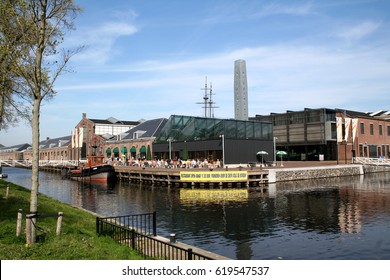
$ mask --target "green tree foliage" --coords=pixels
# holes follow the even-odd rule
[[[26,45],[26,40],[28,40],[28,36],[24,36],[30,31],[22,28],[29,26],[25,21],[28,17],[23,16],[19,19],[19,15],[26,13],[26,8],[21,1],[15,0],[1,0],[0,3],[0,129],[6,129],[11,125],[18,121],[22,117],[26,117],[27,115],[26,107],[19,100],[20,94],[18,84],[20,80],[17,74],[16,67],[17,63],[21,60],[23,52],[27,52]]]
[[[152,158],[151,149],[149,144],[147,147],[146,159],[149,160],[153,159]]]
[[[22,103],[27,110],[32,127],[32,169],[30,211],[36,213],[38,204],[39,174],[39,156],[40,116],[41,105],[43,101],[53,97],[56,93],[54,89],[54,84],[62,72],[66,69],[66,65],[71,57],[81,49],[67,50],[59,49],[67,30],[73,29],[73,23],[80,9],[72,0],[0,0],[4,17],[2,21],[1,36],[2,40],[1,59],[5,59],[1,66],[1,71],[5,73],[2,83],[2,107],[6,108],[16,100]],[[32,243],[36,239],[34,230],[31,235]],[[12,111],[6,111],[8,117],[12,116]]]

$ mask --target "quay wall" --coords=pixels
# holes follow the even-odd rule
[[[369,164],[371,165],[366,164],[364,166],[363,164],[364,173],[372,173],[385,172],[389,172],[390,170],[390,165],[379,165]]]
[[[338,177],[343,176],[347,176],[364,175],[364,170],[363,165],[343,165],[329,166],[317,167],[295,168],[289,168],[271,169],[269,170],[268,181],[270,183],[289,181],[303,180],[325,178]]]

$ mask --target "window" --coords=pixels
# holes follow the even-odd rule
[[[363,134],[364,134],[364,123],[360,123],[360,133]]]
[[[363,149],[363,145],[361,144],[359,144],[359,156],[362,157],[364,156]]]
[[[374,135],[374,124],[370,124],[370,135]]]
[[[387,136],[390,136],[390,126],[387,126]]]
[[[383,135],[382,125],[379,125],[379,135]]]

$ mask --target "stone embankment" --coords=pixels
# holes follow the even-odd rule
[[[268,182],[271,183],[291,181],[313,179],[330,178],[335,177],[350,176],[363,175],[368,173],[385,172],[390,171],[390,166],[361,164],[335,164],[333,165],[324,163],[323,165],[318,164],[315,166],[311,166],[309,165],[305,166],[301,164],[302,166],[299,165],[295,166],[292,164],[285,168],[281,167],[269,169]]]
[[[289,181],[301,180],[314,179],[335,177],[346,176],[364,175],[363,165],[336,165],[334,166],[308,167],[302,168],[303,167],[290,168],[286,168],[270,169],[268,178],[270,183]]]

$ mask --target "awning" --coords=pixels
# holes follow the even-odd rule
[[[118,146],[117,148],[116,146],[113,150],[114,155],[115,154],[118,154],[119,152]]]
[[[127,154],[127,148],[124,146],[122,146],[122,151],[121,149],[122,154]]]
[[[131,153],[136,153],[136,149],[135,146],[132,146],[132,148],[130,150]]]
[[[146,147],[144,146],[143,145],[140,149],[140,153],[146,153]]]
[[[106,154],[111,154],[111,148],[107,148],[106,150]]]

